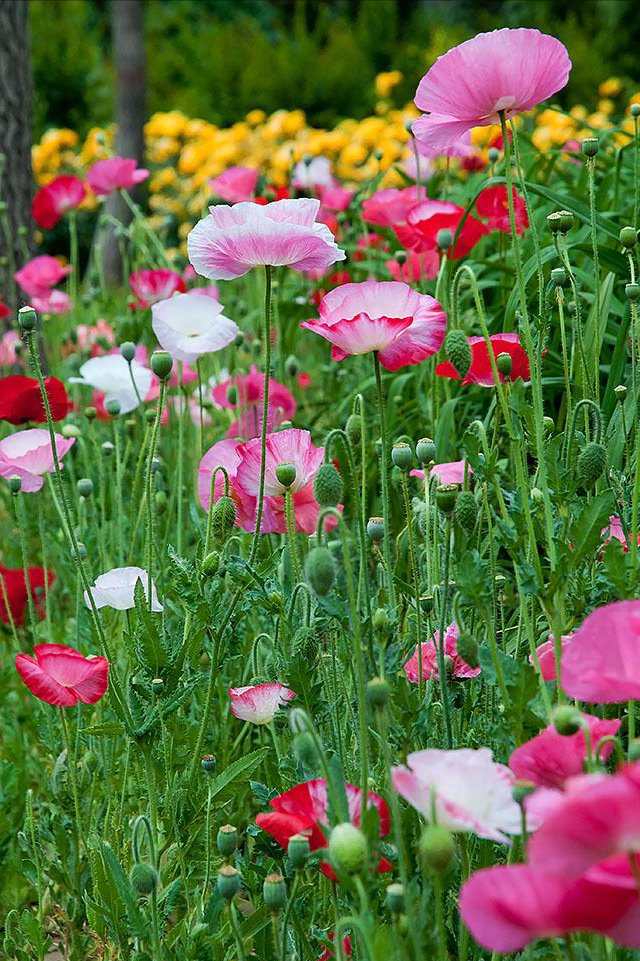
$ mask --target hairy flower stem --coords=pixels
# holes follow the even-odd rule
[[[26,544],[26,522],[24,517],[19,493],[13,495],[16,520],[19,533],[19,538],[21,549],[25,586],[27,597],[30,624],[34,645],[36,642],[36,620],[32,594],[29,578],[29,571]],[[10,607],[7,603],[7,611]]]
[[[82,829],[79,798],[77,784],[75,755],[73,750],[72,743],[69,733],[64,707],[60,707],[60,711],[63,733],[67,756],[67,762],[69,770],[74,804],[75,819],[74,822],[75,834],[74,867],[76,879],[76,884],[79,888],[78,862],[80,851],[80,842],[85,843]]]
[[[636,115],[634,118],[634,202],[633,225],[637,230],[638,224],[638,220],[640,200],[640,132],[639,119]]]
[[[289,546],[289,550],[295,584],[301,583],[302,579],[298,555],[296,527],[293,503],[293,496],[290,490],[286,490],[284,498],[285,502],[285,514],[287,535]]]
[[[380,424],[382,452],[381,457],[381,479],[384,525],[384,535],[383,544],[385,563],[387,570],[388,592],[390,607],[394,609],[396,604],[395,597],[394,574],[391,547],[391,537],[390,528],[391,522],[388,483],[389,485],[389,467],[384,398],[380,365],[378,351],[374,351],[373,356]]]
[[[270,325],[271,303],[272,269],[271,265],[265,265],[264,335],[264,374],[263,407],[261,438],[261,459],[258,501],[257,505],[255,527],[249,557],[249,564],[253,563],[257,554],[260,537],[261,526],[264,502],[264,496],[266,461],[266,449],[271,353],[271,336]]]
[[[153,460],[157,441],[157,437],[161,421],[166,391],[166,379],[161,379],[156,410],[156,415],[151,435],[148,456],[145,480],[146,502],[147,507],[148,543],[148,594],[147,601],[150,612],[152,609],[152,577],[154,546],[153,541],[153,501],[152,497],[153,477]]]
[[[178,555],[182,556],[183,512],[184,460],[184,434],[187,405],[186,397],[182,387],[183,379],[183,361],[178,362],[178,374],[179,386],[178,395],[180,403],[178,409],[178,452],[177,475],[177,498],[176,547]]]
[[[595,329],[593,355],[593,370],[595,401],[599,402],[600,380],[600,374],[599,363],[601,343],[601,316],[600,293],[600,273],[599,256],[597,240],[596,217],[595,168],[596,161],[595,157],[587,157],[587,166],[591,237],[593,254],[594,282]]]
[[[416,608],[416,631],[419,673],[419,699],[422,706],[424,692],[423,663],[422,646],[423,639],[419,577],[419,571],[415,547],[410,500],[406,471],[403,471],[401,480],[408,538],[410,563],[411,567]]]
[[[439,641],[437,646],[438,680],[440,690],[447,745],[448,750],[453,748],[453,738],[448,689],[448,680],[445,661],[445,636],[449,579],[449,574],[451,547],[452,519],[450,514],[446,519],[444,555],[443,590],[441,612]]]
[[[561,344],[563,364],[563,371],[565,387],[566,405],[565,424],[570,423],[572,406],[571,393],[571,382],[566,339],[566,334],[564,312],[564,292],[561,286],[557,286],[555,291],[558,308],[560,324]]]
[[[232,901],[228,903],[228,914],[236,945],[238,957],[238,961],[246,961],[246,958],[243,941],[240,929],[235,914],[235,909]]]

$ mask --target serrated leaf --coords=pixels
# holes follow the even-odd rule
[[[225,788],[236,780],[242,775],[245,775],[256,768],[267,752],[267,748],[261,748],[234,762],[218,775],[213,780],[210,784],[209,791],[212,798],[219,794]]]
[[[138,906],[136,895],[124,871],[113,850],[109,844],[101,842],[101,851],[104,865],[126,914],[133,936],[144,940],[148,935],[146,921]]]
[[[94,725],[84,728],[82,733],[85,735],[94,736],[114,736],[121,735],[125,733],[124,725],[119,722],[112,721]]]

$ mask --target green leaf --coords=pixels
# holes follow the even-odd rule
[[[124,725],[119,722],[107,722],[86,727],[82,732],[84,735],[95,736],[117,736],[125,733]]]
[[[210,797],[215,797],[229,785],[244,775],[243,780],[247,780],[247,775],[259,765],[267,752],[267,748],[261,748],[234,762],[230,765],[222,772],[214,778],[210,785]]]
[[[576,567],[585,557],[593,552],[601,540],[601,532],[614,509],[614,499],[612,491],[606,491],[597,495],[588,503],[584,506],[578,517],[571,526],[569,532],[569,540],[573,546],[569,556],[567,572]]]
[[[132,887],[121,865],[109,844],[102,842],[101,847],[102,856],[106,871],[110,877],[113,886],[125,910],[133,936],[144,940],[148,935],[146,921],[138,906],[137,899]]]

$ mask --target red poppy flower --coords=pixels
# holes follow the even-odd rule
[[[260,205],[265,205],[271,202],[286,199],[290,199],[291,195],[289,189],[283,186],[279,187],[275,187],[268,185],[263,196],[255,197],[253,198],[253,202]]]
[[[260,827],[272,836],[286,850],[290,838],[295,834],[300,833],[308,837],[312,851],[327,848],[328,842],[324,831],[328,824],[327,810],[328,806],[326,779],[314,779],[297,786],[270,801],[273,812],[258,815],[256,821]],[[353,824],[359,825],[361,806],[361,789],[348,783],[345,785],[350,819]],[[373,792],[368,792],[368,800],[378,808],[380,819],[380,835],[384,836],[389,832],[390,820],[388,809],[383,799]],[[332,880],[337,880],[335,873],[327,862],[323,862],[321,868],[324,874]],[[390,869],[390,863],[383,858],[378,862],[378,871],[382,873]]]
[[[36,379],[20,375],[12,375],[0,379],[0,420],[5,420],[14,425],[19,425],[31,421],[42,423],[46,421],[46,415],[39,384]],[[54,377],[49,377],[44,381],[53,420],[59,420],[65,417],[72,406],[69,400],[64,386],[61,381]]]
[[[9,308],[4,304],[2,300],[2,296],[0,294],[0,320],[4,319],[9,316],[11,312]]]
[[[349,937],[345,936],[342,941],[342,952],[344,956],[351,957],[351,942]],[[335,956],[334,951],[329,947],[318,957],[317,961],[331,961]],[[330,941],[335,941],[335,933],[330,934]]]
[[[7,568],[0,564],[0,577],[4,583],[4,591],[0,588],[0,620],[6,624],[10,623],[9,612],[15,624],[19,626],[23,623],[24,617],[28,602],[26,583],[23,569],[13,569]],[[30,592],[35,604],[36,613],[40,616],[44,616],[44,567],[28,567],[28,575]],[[54,579],[54,574],[48,570],[47,575],[48,587],[52,586]],[[9,607],[8,612],[4,597],[5,591]]]
[[[486,220],[489,230],[498,230],[509,233],[510,229],[509,211],[507,191],[505,186],[496,186],[487,188],[481,192],[476,201],[476,211],[480,219]],[[529,226],[529,222],[524,198],[517,194],[515,188],[512,188],[516,229],[517,233],[522,233]]]
[[[512,369],[507,380],[514,381],[519,378],[526,382],[530,381],[530,368],[528,358],[520,343],[517,333],[502,333],[489,336],[495,358],[503,352],[510,355],[512,362]],[[484,337],[469,337],[468,341],[472,351],[472,363],[468,374],[463,381],[463,385],[471,383],[486,387],[494,387],[494,381],[490,358]],[[437,365],[435,374],[456,380],[460,380],[460,376],[451,362],[447,361]],[[500,382],[504,383],[505,379],[503,375],[499,373]]]
[[[406,223],[395,226],[395,232],[399,242],[408,249],[422,253],[428,250],[435,250],[438,246],[437,238],[440,230],[449,229],[454,236],[465,210],[454,203],[436,201],[429,199],[411,208],[407,214]],[[484,235],[488,234],[489,230],[484,224],[468,215],[462,227],[455,245],[448,250],[447,256],[453,259],[459,259],[467,255]]]
[[[32,216],[36,223],[43,229],[49,229],[55,226],[66,212],[80,206],[85,196],[85,185],[83,181],[74,176],[63,175],[56,178],[38,191],[34,198],[32,206]]]
[[[106,692],[108,683],[109,661],[103,657],[86,658],[73,648],[57,644],[41,644],[34,647],[35,657],[20,653],[16,657],[16,667],[22,679],[31,692],[42,701],[57,706],[74,706],[78,700],[88,704],[95,704]]]

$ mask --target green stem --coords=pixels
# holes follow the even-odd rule
[[[450,751],[453,747],[452,725],[448,693],[448,679],[445,662],[445,636],[448,592],[449,586],[449,573],[451,546],[452,518],[449,514],[446,519],[443,585],[443,592],[440,625],[440,634],[437,648],[438,680],[441,697],[447,746]]]
[[[599,363],[601,340],[600,277],[599,254],[597,240],[596,216],[595,169],[596,157],[587,157],[588,189],[589,195],[590,225],[593,255],[594,275],[595,336],[593,353],[595,401],[599,401],[599,386],[600,374]]]
[[[378,351],[374,351],[373,356],[380,424],[382,452],[381,457],[381,479],[384,525],[384,535],[383,544],[385,563],[387,571],[389,602],[392,609],[396,607],[395,594],[394,573],[391,548],[391,535],[390,528],[391,522],[388,483],[389,483],[389,466],[384,401],[380,364]]]
[[[163,409],[166,390],[166,379],[161,379],[156,410],[156,415],[151,435],[145,481],[148,531],[148,594],[147,601],[150,612],[152,609],[152,580],[153,558],[153,514],[152,481],[153,460]]]
[[[76,772],[76,764],[67,722],[63,707],[60,707],[60,712],[62,723],[63,732],[67,755],[67,761],[69,769],[73,796],[75,815],[75,831],[76,857],[79,857],[80,842],[84,843],[84,835],[82,829]]]
[[[402,487],[408,538],[410,562],[412,574],[416,612],[416,630],[419,672],[419,699],[422,706],[424,690],[422,647],[423,638],[419,578],[419,572],[415,548],[412,517],[406,471],[402,471]]]
[[[253,563],[257,554],[260,536],[263,510],[266,462],[266,446],[268,415],[269,386],[271,355],[271,337],[270,325],[272,270],[271,265],[265,265],[264,342],[265,357],[264,364],[263,410],[261,436],[261,459],[258,500],[256,514],[256,520],[249,558],[249,564]]]
[[[302,578],[298,556],[295,518],[293,506],[293,496],[290,490],[286,490],[284,495],[285,505],[285,512],[287,536],[289,545],[289,549],[295,584],[300,583]]]

